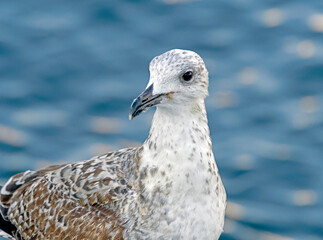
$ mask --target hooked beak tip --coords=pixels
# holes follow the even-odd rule
[[[130,108],[129,119],[130,120],[131,120],[135,117],[141,113],[145,111],[151,107],[156,105],[160,103],[161,101],[161,97],[165,94],[159,94],[153,95],[153,84],[152,84],[134,100]]]

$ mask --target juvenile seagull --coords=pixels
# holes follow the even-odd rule
[[[196,240],[217,240],[223,230],[226,195],[212,151],[204,100],[208,93],[208,72],[202,59],[196,52],[174,49],[154,58],[149,65],[150,80],[145,91],[134,100],[130,109],[130,120],[152,106],[157,106],[148,138],[141,147],[124,149],[98,156],[86,161],[50,167],[36,171],[27,171],[11,177],[1,190],[1,209],[0,228],[3,234],[12,239],[89,240],[128,239],[152,239],[167,240],[171,239]]]

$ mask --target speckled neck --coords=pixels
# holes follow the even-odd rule
[[[153,118],[152,125],[149,136],[144,144],[144,146],[148,147],[151,151],[172,150],[179,152],[180,151],[185,151],[182,153],[187,153],[187,148],[192,147],[199,148],[203,147],[211,149],[212,147],[209,135],[209,130],[204,101],[200,101],[189,105],[183,105],[180,107],[174,108],[162,107],[158,107]]]
[[[148,228],[160,233],[178,233],[178,236],[171,235],[164,239],[178,239],[179,235],[184,239],[217,239],[223,225],[223,208],[216,207],[222,204],[224,197],[218,197],[220,191],[223,187],[213,155],[204,103],[204,101],[177,108],[159,107],[155,113],[149,137],[144,144],[139,166],[139,178],[138,184],[141,202],[141,221],[146,224],[145,219],[150,219]],[[156,240],[161,236],[155,235]]]

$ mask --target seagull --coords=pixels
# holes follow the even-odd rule
[[[28,171],[12,176],[1,189],[0,200],[0,236],[18,240],[46,239],[55,240],[126,240],[130,239],[187,240],[217,240],[223,231],[226,202],[226,195],[213,154],[204,99],[208,96],[209,77],[206,67],[201,57],[193,51],[174,49],[154,58],[149,65],[150,79],[146,89],[131,103],[129,119],[132,119],[155,105],[156,107],[149,135],[141,147],[128,148],[94,157],[90,160],[49,167],[35,171]]]

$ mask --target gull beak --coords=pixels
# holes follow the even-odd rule
[[[134,100],[131,105],[130,109],[129,118],[131,120],[135,117],[141,113],[145,111],[151,107],[156,105],[160,103],[162,100],[162,96],[166,95],[164,94],[159,94],[153,95],[153,84],[152,83],[151,85],[135,99]]]

